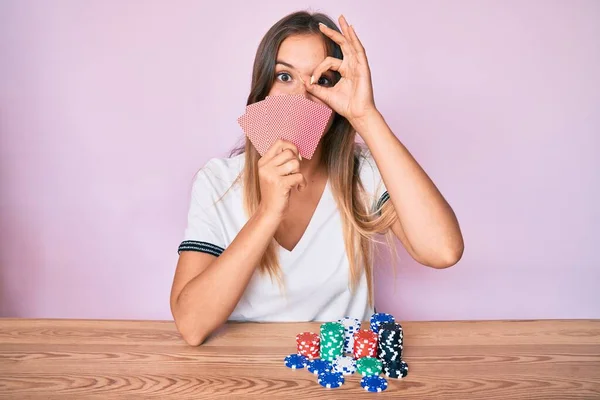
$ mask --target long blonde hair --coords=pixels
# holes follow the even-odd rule
[[[373,304],[373,238],[377,233],[388,232],[396,217],[392,207],[388,207],[372,210],[369,206],[372,202],[365,191],[359,173],[363,151],[362,146],[356,143],[356,132],[346,118],[336,113],[331,127],[322,140],[322,160],[327,170],[333,194],[342,218],[344,242],[350,265],[350,288],[355,289],[364,271],[366,275],[369,305]],[[303,11],[291,14],[278,21],[264,36],[258,48],[253,68],[251,90],[247,100],[247,105],[263,100],[269,92],[273,84],[277,52],[284,39],[292,35],[305,34],[313,34],[322,36],[329,56],[342,59],[343,55],[339,46],[320,32],[317,24],[320,22],[340,32],[334,22],[326,15],[319,13],[312,14]],[[248,216],[252,215],[260,204],[261,198],[258,170],[258,162],[260,155],[246,137],[245,144],[232,151],[232,155],[245,153],[245,166],[239,178],[243,183],[243,193],[245,210]],[[260,263],[259,270],[279,280],[281,271],[277,255],[278,243],[273,239],[264,254]],[[340,75],[335,71],[334,85],[340,79]]]

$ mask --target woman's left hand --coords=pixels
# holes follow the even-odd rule
[[[344,17],[340,16],[339,21],[343,35],[336,31],[319,23],[321,32],[341,46],[343,54],[343,60],[328,56],[315,70],[310,82],[305,82],[305,86],[308,92],[320,99],[336,112],[346,118],[355,128],[370,115],[377,112],[374,102],[370,70],[365,51],[352,26],[349,26]],[[321,74],[328,70],[339,71],[341,78],[334,87],[321,86],[317,84]]]

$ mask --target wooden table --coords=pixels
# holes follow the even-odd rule
[[[405,322],[405,359],[409,365],[409,376],[402,380],[389,380],[388,391],[377,394],[366,393],[360,386],[358,376],[350,376],[342,388],[329,390],[319,386],[314,376],[303,370],[290,370],[283,365],[283,358],[295,350],[294,334],[307,330],[318,331],[318,323],[266,324],[228,324],[203,345],[195,348],[184,344],[172,322],[0,319],[0,398],[21,399],[124,399],[155,398],[164,399],[323,398],[347,399],[353,397],[420,399],[446,398],[451,399],[539,399],[600,398],[600,320],[439,322]]]

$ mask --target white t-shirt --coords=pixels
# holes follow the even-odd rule
[[[332,321],[347,316],[367,321],[375,310],[368,303],[368,287],[364,273],[353,293],[349,286],[349,264],[343,238],[341,218],[328,180],[322,196],[303,236],[293,250],[289,251],[279,245],[278,254],[285,288],[283,292],[280,285],[266,273],[261,273],[257,268],[244,293],[229,319],[248,321]],[[196,175],[193,185],[187,225],[183,241],[179,247],[179,251],[197,251],[219,256],[228,246],[248,221],[243,205],[242,179],[232,186],[244,166],[244,154],[228,158],[213,158]],[[364,187],[372,202],[371,206],[375,207],[389,198],[377,167],[370,153],[364,152],[360,158],[360,176]]]

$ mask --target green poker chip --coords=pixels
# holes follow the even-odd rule
[[[364,357],[357,360],[356,365],[357,372],[363,376],[378,375],[382,372],[382,362],[374,357]]]
[[[320,358],[329,361],[333,361],[338,357],[343,355],[344,335],[344,326],[337,322],[326,322],[321,325],[320,330]]]

